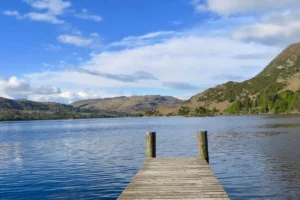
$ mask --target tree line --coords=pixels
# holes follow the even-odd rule
[[[274,114],[293,113],[298,113],[300,110],[300,91],[294,92],[289,90],[285,91],[275,94],[267,90],[260,94],[253,100],[246,96],[243,100],[238,100],[233,103],[229,108],[225,110],[226,113],[231,114],[259,114],[270,113]]]

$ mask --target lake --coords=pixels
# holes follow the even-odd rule
[[[208,131],[210,161],[211,167],[229,195],[231,199],[300,199],[300,118],[293,116],[274,116],[227,116],[200,118],[167,117],[157,118],[127,118],[47,121],[9,122],[0,123],[0,200],[41,199],[116,199],[145,161],[145,132],[150,131],[157,131],[157,157],[192,157],[197,156],[197,131],[204,130]]]

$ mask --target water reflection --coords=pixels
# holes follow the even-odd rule
[[[58,198],[75,199],[115,199],[129,182],[145,161],[145,132],[150,131],[157,131],[157,156],[162,157],[188,157],[197,156],[196,132],[200,130],[209,130],[209,149],[212,168],[232,199],[253,199],[257,198],[270,199],[297,199],[300,195],[300,171],[300,164],[298,159],[300,155],[299,142],[299,129],[300,119],[295,117],[275,116],[240,116],[238,117],[189,118],[144,118],[73,120],[0,123],[0,198],[11,199],[54,199]]]
[[[264,125],[261,127],[266,128],[295,128],[300,127],[300,124],[266,124],[268,125]]]

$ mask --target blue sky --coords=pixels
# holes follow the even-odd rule
[[[261,70],[288,44],[299,41],[300,25],[300,3],[295,0],[279,0],[275,2],[270,0],[250,0],[246,2],[237,0],[156,0],[151,1],[141,0],[87,0],[83,1],[67,0],[12,0],[1,2],[0,19],[1,32],[0,75],[0,96],[14,99],[23,98],[39,101],[54,101],[68,103],[82,99],[154,94],[170,95],[183,99],[187,99],[199,92],[230,80],[237,81],[243,81],[253,76]]]

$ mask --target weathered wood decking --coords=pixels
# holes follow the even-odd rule
[[[140,170],[118,199],[122,200],[125,199],[201,199],[205,200],[220,199],[229,199],[226,193],[210,168],[206,160],[197,158],[154,158],[152,159],[148,159],[145,164]]]
[[[136,175],[130,183],[119,197],[118,200],[137,199],[186,199],[221,200],[225,200],[229,199],[225,191],[212,171],[209,165],[208,143],[207,132],[199,132],[197,136],[198,140],[198,144],[199,158],[156,158],[156,132],[148,132],[146,135],[146,154],[147,160],[145,164]]]

